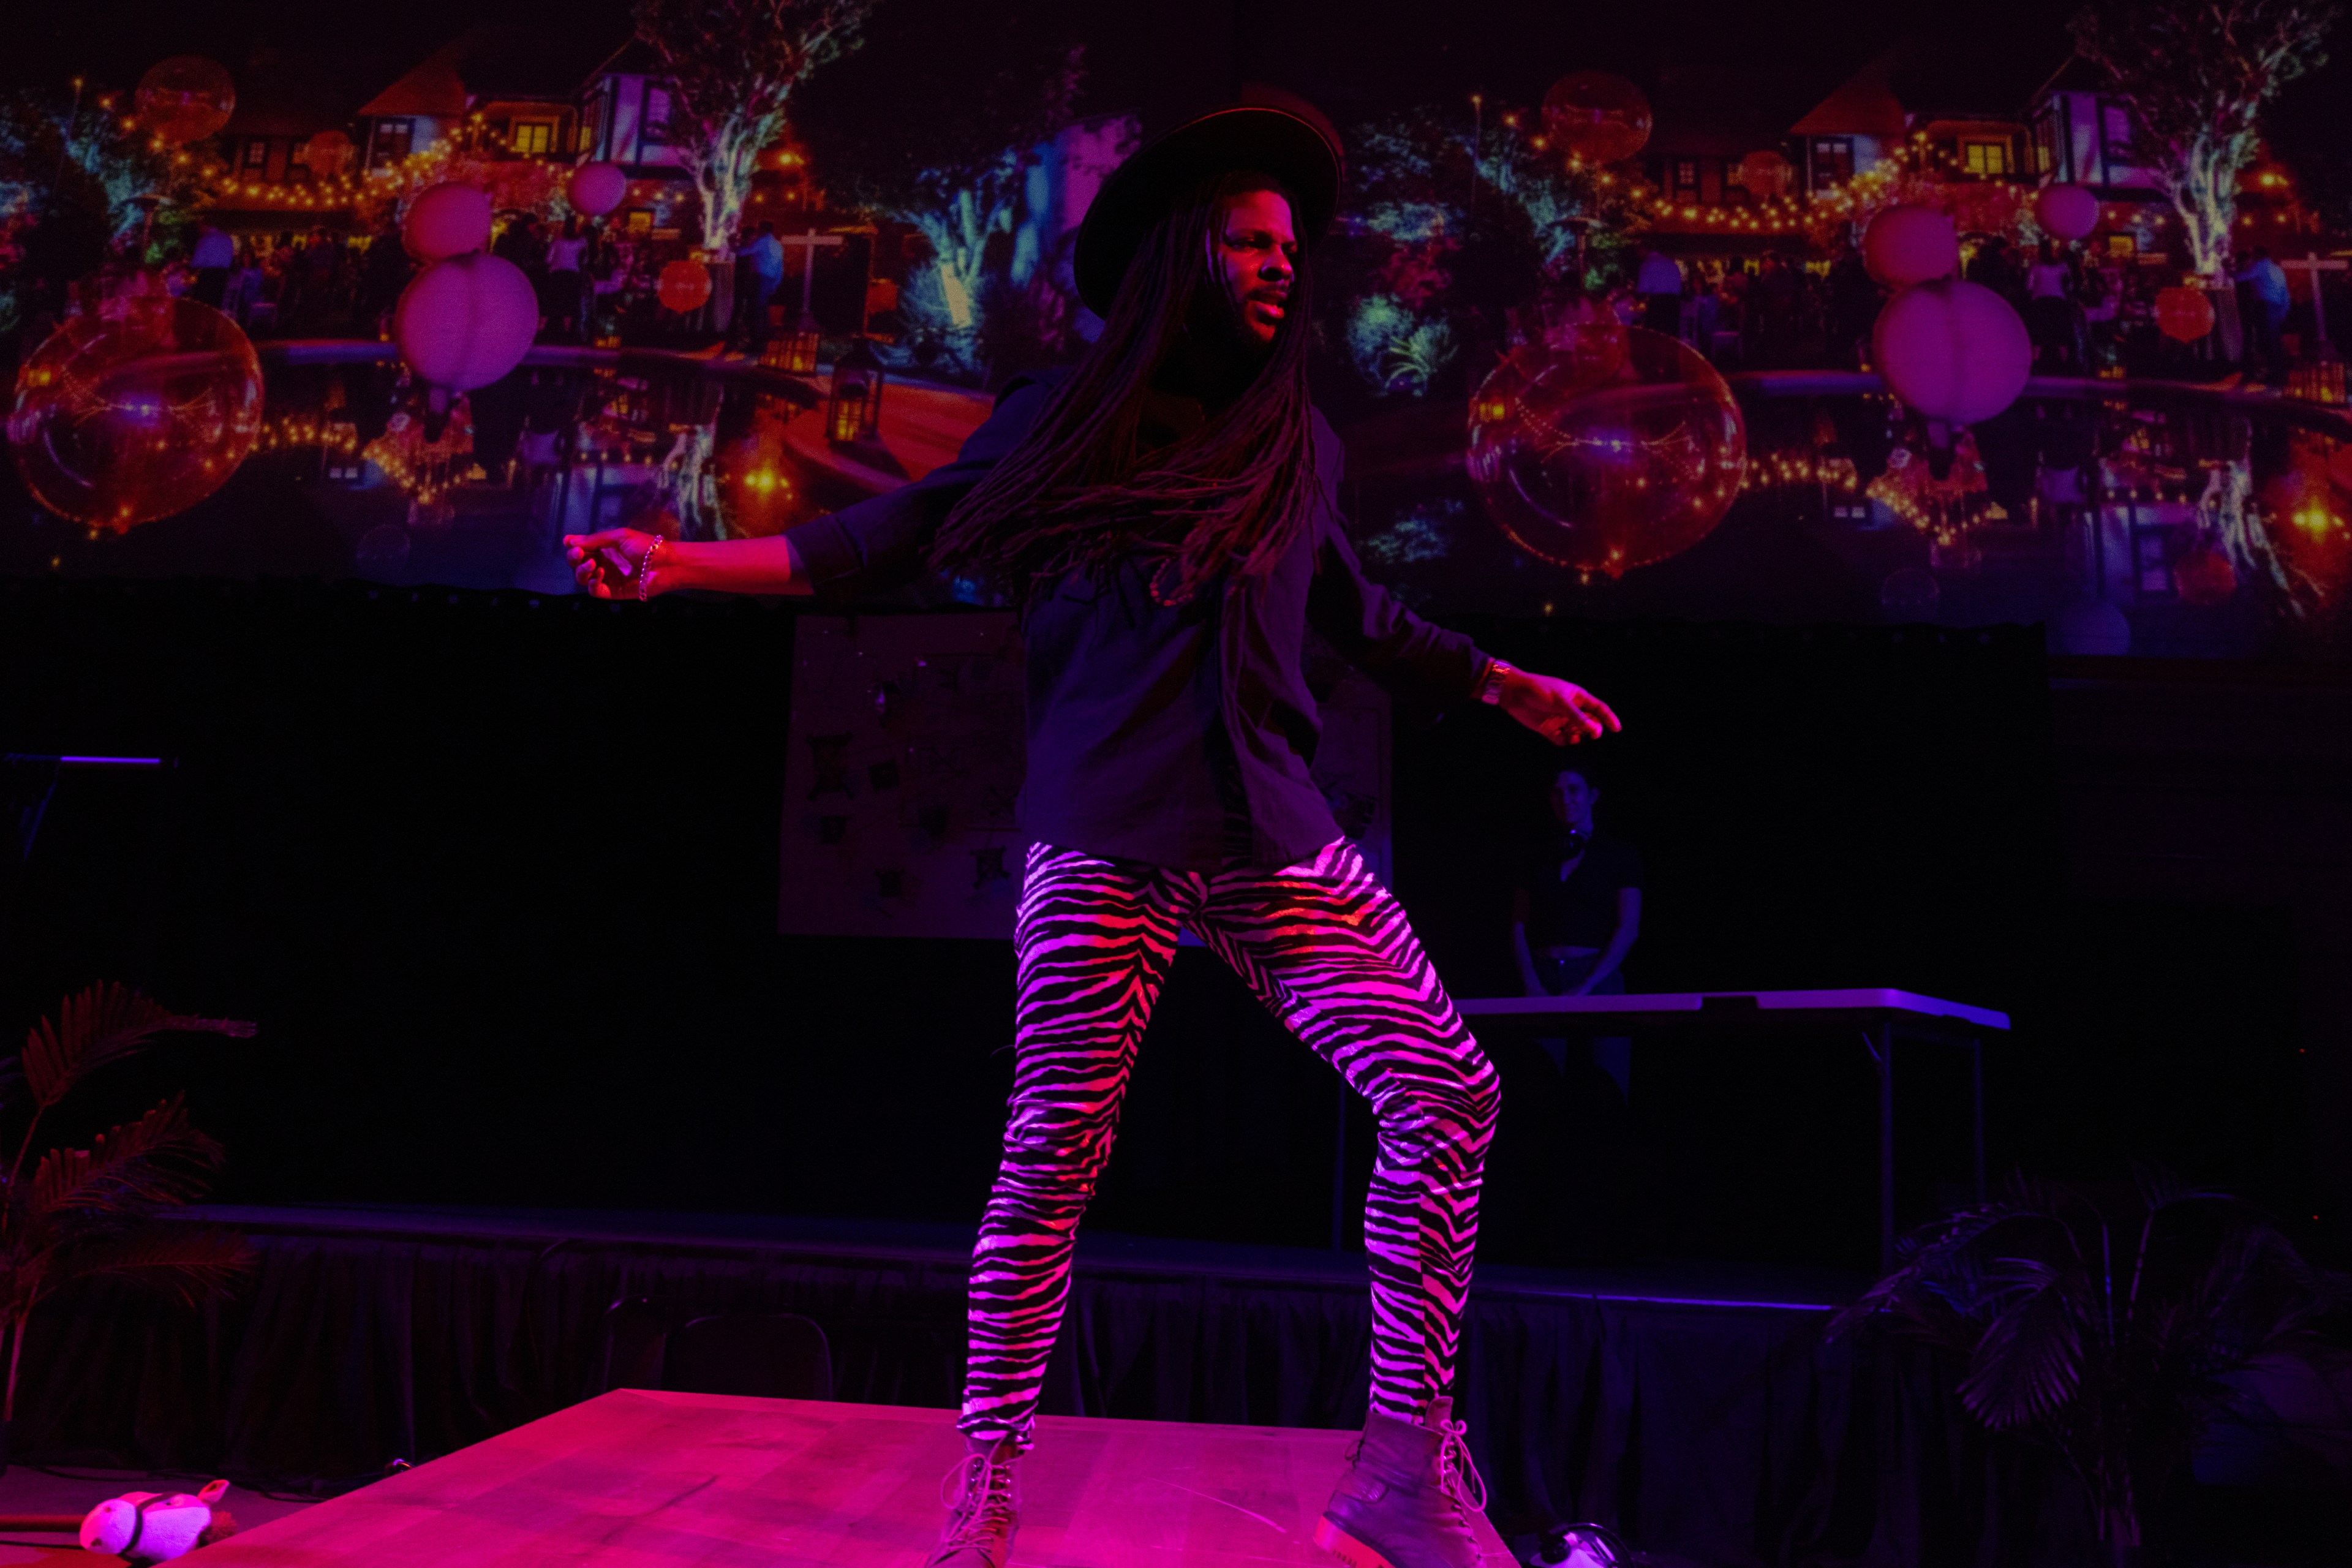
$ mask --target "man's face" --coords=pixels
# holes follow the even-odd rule
[[[1593,807],[1598,798],[1598,793],[1580,773],[1563,772],[1555,777],[1551,795],[1551,804],[1556,818],[1567,825],[1590,829]]]
[[[1289,202],[1279,192],[1258,190],[1221,198],[1217,223],[1212,236],[1212,263],[1245,341],[1270,347],[1288,310],[1295,272],[1297,244]]]

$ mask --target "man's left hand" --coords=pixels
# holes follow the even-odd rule
[[[1571,744],[1622,730],[1615,713],[1599,699],[1574,683],[1514,668],[1504,679],[1498,705],[1514,719],[1557,745]]]

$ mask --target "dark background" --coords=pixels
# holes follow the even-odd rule
[[[1088,5],[1083,0],[1025,0],[999,8],[1010,24],[1080,18],[1091,70],[1131,109],[1190,78],[1228,75],[1276,81],[1321,100],[1388,103],[1455,98],[1473,90],[1528,100],[1566,71],[1589,67],[1645,75],[1663,58],[1734,62],[1784,75],[1822,70],[1840,77],[1906,30],[1945,16],[1946,8],[1846,0],[1789,0],[1768,7],[1723,0],[1671,0],[1639,7],[1565,7],[1541,0],[1514,0],[1436,11],[1421,0],[1363,0],[1343,6],[1322,0],[1145,0],[1122,7]],[[623,39],[630,28],[631,0],[425,0],[351,13],[290,0],[93,0],[85,5],[39,5],[14,29],[0,80],[47,85],[86,71],[126,86],[155,60],[179,52],[203,52],[231,65],[256,47],[383,51],[409,64],[482,20]],[[1994,0],[1970,10],[1970,30],[2027,49],[2063,48],[2062,27],[2069,8]]]
[[[986,1187],[1010,1070],[1010,944],[779,938],[772,930],[793,614],[773,604],[665,601],[648,608],[509,593],[184,582],[0,584],[0,750],[166,754],[168,773],[68,773],[12,901],[0,1023],[26,1025],[71,986],[119,977],[187,1012],[257,1019],[254,1041],[178,1040],[100,1080],[83,1121],[116,1120],[177,1085],[231,1152],[225,1199],[758,1211],[971,1221]],[[2019,1028],[1989,1053],[1995,1169],[2114,1178],[2142,1159],[2248,1190],[2298,1220],[2309,1207],[2290,940],[2283,913],[2073,900],[2063,892],[2040,632],[1465,622],[1492,652],[1588,682],[1619,707],[1627,730],[1594,751],[1604,824],[1640,845],[1651,873],[1636,989],[1895,985],[2012,1011]],[[1484,1257],[1528,1262],[1687,1255],[1866,1266],[1874,1162],[1867,1062],[1853,1039],[1745,1036],[1641,1050],[1631,1123],[1586,1071],[1563,1081],[1527,1047],[1494,1042],[1507,1081]],[[1185,951],[1142,1052],[1117,1155],[1089,1223],[1098,1228],[1301,1245],[1328,1242],[1335,1085],[1202,951]],[[1553,753],[1495,714],[1399,715],[1396,751],[1397,890],[1457,995],[1508,993],[1507,896]],[[1919,1215],[1965,1165],[1958,1060],[1924,1049],[1906,1060],[1906,1212]],[[1359,1204],[1370,1131],[1359,1110],[1348,1135]]]

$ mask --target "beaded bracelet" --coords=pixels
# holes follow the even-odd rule
[[[656,534],[639,563],[639,574],[636,596],[641,603],[649,598],[649,586],[654,575],[652,563],[656,552],[664,542],[664,536]]]

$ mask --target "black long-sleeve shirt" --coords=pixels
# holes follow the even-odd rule
[[[1076,571],[1025,608],[1027,772],[1020,805],[1021,825],[1035,839],[1092,855],[1207,871],[1227,862],[1236,807],[1246,807],[1250,861],[1268,869],[1293,864],[1341,835],[1308,770],[1321,735],[1318,710],[1300,667],[1307,627],[1393,694],[1437,703],[1473,698],[1486,658],[1466,637],[1423,622],[1366,576],[1339,524],[1336,502],[1343,449],[1320,413],[1314,415],[1313,456],[1323,502],[1315,523],[1263,579],[1231,575],[1179,605],[1164,604],[1149,590],[1150,561],[1129,560],[1100,580]],[[794,529],[791,537],[815,591],[831,595],[886,587],[917,572],[940,524],[958,500],[1022,440],[1041,409],[1051,383],[1036,377],[1014,382],[952,462],[904,487]]]

